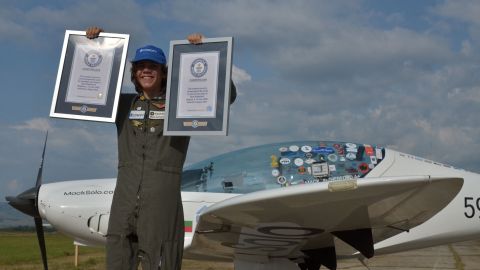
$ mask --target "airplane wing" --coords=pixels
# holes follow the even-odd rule
[[[234,197],[210,206],[197,215],[197,224],[191,245],[186,250],[188,257],[196,259],[229,260],[233,258],[243,258],[247,260],[260,261],[270,258],[287,258],[293,260],[302,260],[313,257],[327,267],[336,265],[336,256],[353,256],[359,252],[369,259],[374,255],[373,244],[410,229],[428,220],[446,206],[457,195],[463,184],[463,178],[447,178],[424,176],[367,178],[342,181],[337,181],[295,186],[281,189],[260,191]]]

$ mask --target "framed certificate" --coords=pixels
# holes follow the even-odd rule
[[[164,134],[169,136],[212,135],[227,135],[230,99],[230,86],[233,37],[204,39],[202,44],[190,44],[187,40],[175,41],[170,42],[167,88],[164,129]]]
[[[75,31],[67,30],[65,36],[50,113],[50,117],[108,122],[115,122],[118,102],[121,88],[129,39],[129,35],[123,34],[101,33],[97,39],[87,39],[85,31]]]

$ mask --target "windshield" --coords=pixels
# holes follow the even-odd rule
[[[234,193],[248,193],[261,190],[287,187],[295,185],[316,183],[324,181],[332,181],[361,178],[366,176],[384,157],[385,153],[384,149],[373,145],[339,142],[299,141],[298,142],[278,143],[247,148],[223,154],[191,165],[185,168],[182,175],[182,191]]]

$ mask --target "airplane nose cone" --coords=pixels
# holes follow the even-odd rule
[[[38,188],[34,187],[23,192],[17,196],[15,197],[11,196],[7,196],[6,199],[10,205],[21,212],[33,217],[39,217],[39,215],[38,210],[35,204],[35,202],[37,194],[37,189]]]

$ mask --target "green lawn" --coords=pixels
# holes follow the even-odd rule
[[[0,265],[15,264],[19,262],[37,262],[41,260],[38,242],[35,233],[0,233]],[[45,238],[48,258],[55,258],[69,256],[74,256],[74,247],[72,239],[58,233],[46,233]],[[80,254],[102,253],[104,249],[102,248],[80,247]]]
[[[17,232],[0,232],[0,269],[39,269],[42,263],[37,239],[35,233]],[[52,269],[102,269],[104,265],[103,259],[104,253],[104,248],[79,247],[80,259],[80,268],[74,268],[74,247],[72,239],[58,233],[46,233],[45,237],[49,267]]]
[[[103,247],[79,247],[79,265],[77,269],[74,265],[74,250],[73,240],[70,238],[58,233],[46,233],[45,237],[49,270],[100,270],[105,269],[105,252]],[[35,233],[27,232],[0,232],[0,270],[36,270],[43,269],[37,238]],[[189,260],[184,260],[182,270],[232,270],[234,266],[230,263],[201,262]]]

